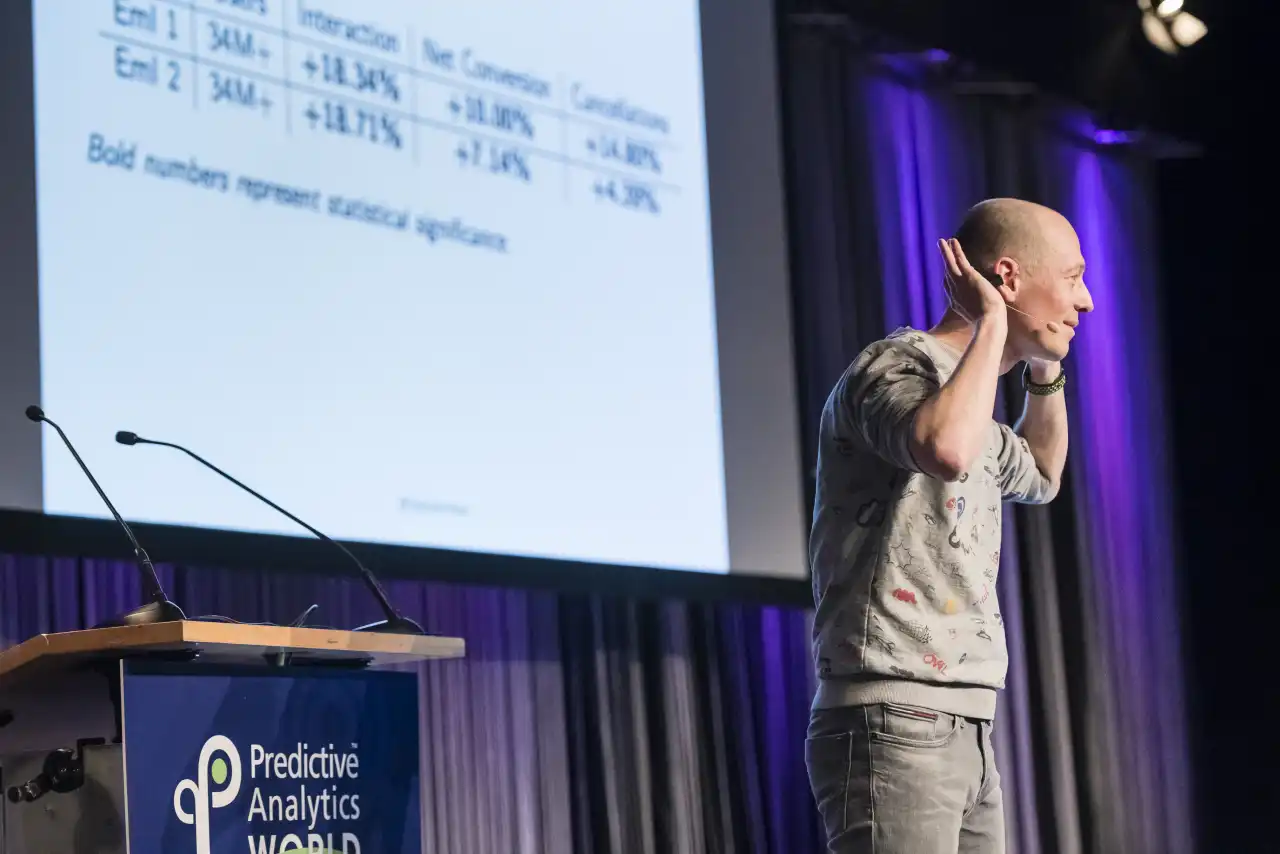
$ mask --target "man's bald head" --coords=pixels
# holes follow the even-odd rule
[[[968,210],[955,235],[971,264],[980,272],[991,274],[998,260],[1005,256],[1012,257],[1025,267],[1034,266],[1041,254],[1047,232],[1064,225],[1070,229],[1069,223],[1059,213],[1039,204],[1011,198],[997,198],[981,202]]]
[[[1058,362],[1065,356],[1080,314],[1092,311],[1092,301],[1084,282],[1085,263],[1077,234],[1064,216],[1044,206],[1019,200],[1002,198],[984,201],[968,211],[955,237],[971,266],[993,284],[1009,309],[1007,350],[1021,360],[1031,358]]]

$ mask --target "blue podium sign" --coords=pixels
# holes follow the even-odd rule
[[[127,835],[129,854],[245,854],[388,854],[421,854],[417,682],[412,674],[291,668],[231,669],[190,665],[165,666],[125,664],[122,693]]]

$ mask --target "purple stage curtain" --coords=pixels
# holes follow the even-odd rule
[[[987,197],[1016,196],[1044,203],[1066,214],[1080,234],[1096,311],[1083,319],[1067,368],[1072,451],[1064,489],[1052,506],[1008,508],[999,588],[1010,647],[1010,670],[996,725],[997,756],[1005,786],[1010,852],[1183,854],[1194,849],[1169,462],[1151,166],[1134,152],[1097,147],[1080,118],[1007,97],[956,94],[937,55],[870,54],[856,33],[837,20],[798,19],[787,40],[792,188],[803,414],[809,441],[816,437],[816,416],[836,379],[862,347],[899,325],[931,327],[947,308],[936,239],[951,235],[967,207]],[[1001,394],[1008,421],[1016,420],[1023,398],[1018,377],[1010,376]]]

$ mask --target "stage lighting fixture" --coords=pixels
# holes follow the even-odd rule
[[[1178,52],[1178,47],[1172,36],[1161,21],[1154,14],[1144,13],[1142,21],[1143,31],[1150,43],[1167,54],[1174,55]]]
[[[1199,18],[1183,10],[1184,0],[1161,0],[1154,8],[1151,0],[1136,0],[1142,12],[1142,29],[1148,40],[1153,46],[1170,55],[1176,55],[1180,49],[1192,46],[1207,34],[1207,27]]]
[[[1189,47],[1199,41],[1207,32],[1207,26],[1199,19],[1188,13],[1181,13],[1172,19],[1170,27],[1173,38],[1183,47]]]

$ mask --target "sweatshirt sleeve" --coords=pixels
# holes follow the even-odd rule
[[[872,344],[859,355],[845,375],[841,396],[841,412],[852,433],[870,450],[896,467],[916,472],[922,471],[911,454],[911,439],[916,411],[940,388],[937,369],[927,355],[907,342],[890,339]]]
[[[1042,474],[1026,441],[1007,425],[994,423],[999,433],[998,455],[999,467],[999,483],[1003,499],[1025,504],[1047,504],[1056,496],[1056,490],[1050,480]]]

